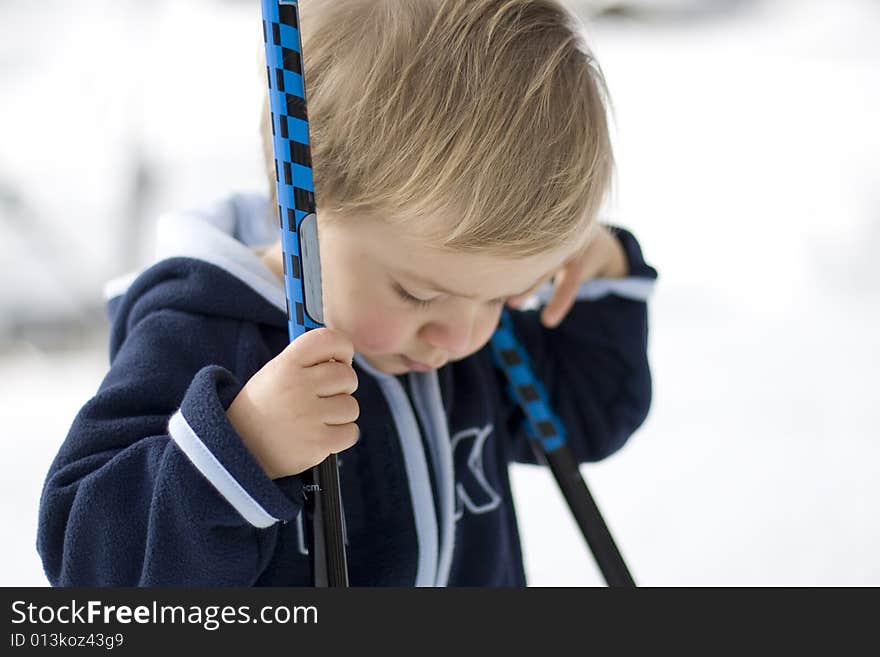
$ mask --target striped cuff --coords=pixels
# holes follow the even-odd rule
[[[582,284],[576,294],[576,300],[595,300],[609,295],[613,295],[632,300],[647,302],[653,292],[656,280],[652,279],[633,277],[616,279],[604,278],[593,279]],[[545,285],[535,294],[535,306],[543,305],[549,302],[553,292],[553,285]]]
[[[299,477],[291,478],[295,485],[286,487],[288,494],[282,491],[279,485],[268,477],[245,446],[226,416],[226,410],[242,387],[228,370],[218,366],[208,366],[198,372],[184,397],[182,405],[169,421],[168,432],[176,444],[194,466],[245,521],[257,528],[267,528],[279,521],[292,520],[301,510],[302,482]]]

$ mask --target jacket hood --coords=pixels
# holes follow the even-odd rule
[[[236,193],[215,201],[205,207],[167,213],[160,216],[157,222],[156,250],[153,262],[147,268],[110,280],[104,287],[103,293],[111,323],[121,319],[118,313],[135,301],[134,297],[141,298],[158,285],[162,287],[162,297],[177,309],[227,316],[231,318],[255,318],[250,314],[252,309],[241,305],[242,298],[230,289],[230,294],[218,295],[214,292],[208,300],[198,291],[218,288],[203,285],[207,279],[225,275],[238,281],[228,283],[234,288],[240,284],[249,288],[276,310],[286,315],[286,304],[283,286],[276,276],[263,262],[257,251],[274,243],[278,238],[278,229],[270,217],[268,196],[257,193]]]

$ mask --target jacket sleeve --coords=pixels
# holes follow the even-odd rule
[[[248,451],[228,421],[225,411],[243,385],[233,373],[240,323],[165,309],[130,318],[126,334],[96,395],[80,410],[46,477],[40,503],[37,547],[50,583],[57,586],[252,585],[266,565],[277,539],[279,523],[294,519],[301,509],[302,482],[298,476],[271,481]]]
[[[529,353],[534,375],[544,384],[553,411],[566,429],[568,443],[579,463],[601,460],[617,451],[645,420],[651,403],[652,383],[647,354],[647,302],[657,277],[656,270],[645,263],[638,243],[632,234],[622,228],[610,227],[624,248],[629,263],[629,276],[621,279],[595,279],[582,285],[574,306],[558,327],[549,330],[540,323],[539,309],[511,312],[517,338]],[[537,462],[531,446],[523,411],[508,398],[507,426],[513,438],[512,460],[533,464]],[[539,296],[540,303],[548,301],[550,289],[546,287]]]

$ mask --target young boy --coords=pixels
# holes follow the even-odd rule
[[[554,0],[338,0],[301,4],[326,325],[288,345],[281,253],[271,197],[237,195],[203,212],[165,216],[159,223],[159,261],[110,298],[111,367],[97,394],[80,411],[48,474],[41,502],[38,549],[52,585],[310,585],[309,560],[302,524],[302,472],[338,452],[351,585],[524,586],[525,576],[508,475],[510,461],[534,463],[520,409],[506,395],[503,374],[494,367],[487,345],[505,303],[516,308],[537,289],[543,294],[544,310],[511,310],[519,334],[582,463],[602,458],[618,449],[646,417],[651,398],[645,301],[656,276],[630,233],[599,226],[595,216],[609,185],[612,165],[601,74],[581,42],[575,20]]]

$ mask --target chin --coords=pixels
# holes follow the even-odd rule
[[[368,363],[376,369],[385,374],[396,375],[404,374],[408,372],[408,369],[405,365],[388,361],[387,357],[365,355],[367,354],[361,354]]]

